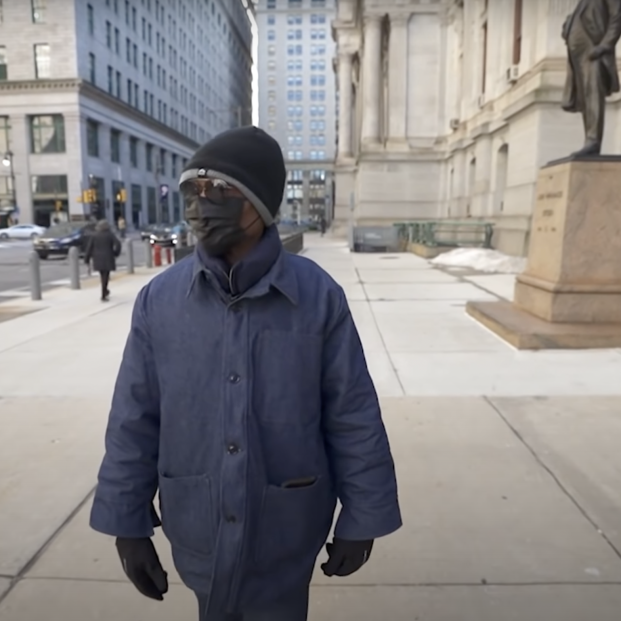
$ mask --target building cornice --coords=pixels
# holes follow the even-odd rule
[[[68,79],[30,80],[0,82],[0,98],[2,94],[61,93],[75,93],[100,103],[122,115],[126,118],[148,127],[156,132],[173,140],[192,150],[196,150],[200,144],[124,102],[112,96],[103,90],[82,79],[70,78]]]

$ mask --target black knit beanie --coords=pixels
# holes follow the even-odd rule
[[[185,167],[180,178],[180,185],[190,179],[211,178],[222,179],[238,189],[253,205],[267,226],[272,224],[282,202],[286,180],[286,170],[283,155],[278,142],[263,130],[253,126],[247,126],[226,131],[216,136],[199,149]]]

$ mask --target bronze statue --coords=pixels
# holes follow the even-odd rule
[[[615,47],[621,35],[621,0],[580,0],[575,10],[566,20],[563,26],[562,35],[568,49],[568,69],[562,105],[563,109],[569,112],[582,112],[585,135],[585,144],[574,156],[600,155],[603,135],[606,97],[620,90],[619,76],[616,63]]]

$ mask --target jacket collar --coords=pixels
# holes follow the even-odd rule
[[[277,227],[272,225],[266,231],[261,240],[246,257],[230,268],[223,259],[209,257],[198,243],[193,258],[193,271],[188,296],[192,291],[196,282],[203,278],[222,295],[229,300],[245,297],[259,297],[266,294],[271,287],[277,289],[296,306],[298,302],[298,285],[296,277],[287,260],[287,254],[283,249]]]

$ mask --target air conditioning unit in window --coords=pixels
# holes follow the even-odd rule
[[[508,83],[514,83],[518,80],[519,76],[519,66],[517,65],[512,65],[507,69],[506,73],[506,77]]]
[[[460,120],[457,118],[451,118],[449,122],[450,129],[452,130],[456,130],[458,129],[460,124]]]

